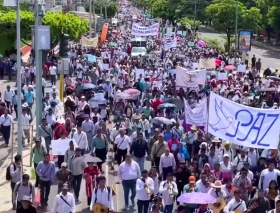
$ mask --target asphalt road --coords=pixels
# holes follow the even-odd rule
[[[124,205],[124,196],[123,189],[121,184],[116,184],[116,194],[113,198],[114,202],[114,210],[117,212],[133,213],[137,213],[137,209],[136,207],[134,208],[130,207],[130,210],[126,211],[123,211]],[[76,206],[76,213],[88,213],[90,212],[87,203],[87,199],[85,191],[85,182],[83,179],[81,186],[80,195],[80,199],[81,203]],[[107,162],[103,164],[103,168],[105,173],[104,175],[105,175],[107,181],[107,185],[111,187],[113,183],[114,184],[120,180],[118,178],[115,171],[110,171]],[[45,213],[51,213],[52,211],[55,196],[57,195],[57,185],[52,185],[51,190],[49,198],[49,204],[48,209]],[[145,168],[147,169],[151,169],[151,165],[150,161],[146,161],[145,164]],[[116,170],[118,166],[116,164],[115,168]]]
[[[280,60],[279,62],[280,56],[280,50],[274,50],[268,46],[267,48],[265,47],[260,47],[263,45],[253,45],[250,52],[248,52],[249,54],[250,60],[251,58],[254,54],[256,58],[260,58],[262,62],[262,68],[263,70],[269,67],[273,69],[280,69]],[[205,37],[215,39],[223,43],[225,42],[225,38],[224,40],[225,35],[213,32],[212,32],[207,31],[206,33],[204,29],[203,29],[199,32],[202,38]]]

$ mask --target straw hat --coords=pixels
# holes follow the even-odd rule
[[[215,138],[211,141],[214,142],[221,142],[219,138],[217,137],[213,137]]]
[[[214,188],[221,188],[222,186],[222,182],[220,180],[216,180],[215,183],[211,183],[211,187]]]
[[[196,131],[197,131],[197,127],[194,125],[192,125],[190,129]]]

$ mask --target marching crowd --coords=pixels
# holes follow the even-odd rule
[[[36,184],[31,184],[29,175],[23,173],[21,156],[17,154],[12,165],[7,170],[6,178],[11,184],[13,209],[20,213],[38,211],[31,205],[35,198],[35,188],[40,187],[40,209],[47,210],[52,183],[58,182],[58,192],[51,210],[54,213],[73,213],[80,202],[87,202],[90,210],[94,212],[115,212],[113,201],[114,190],[105,183],[104,163],[107,162],[112,170],[117,167],[117,174],[124,191],[124,211],[136,206],[139,213],[172,213],[174,210],[179,213],[252,212],[264,213],[268,211],[278,212],[280,208],[279,190],[280,172],[278,168],[279,155],[278,150],[263,150],[246,147],[241,147],[209,134],[204,128],[189,124],[185,119],[182,123],[184,99],[194,106],[209,95],[213,91],[238,103],[255,107],[279,109],[279,88],[277,71],[273,73],[268,67],[264,72],[265,79],[260,78],[261,62],[253,57],[250,64],[251,68],[244,73],[239,73],[234,70],[227,71],[227,80],[220,80],[209,70],[206,83],[193,90],[189,88],[177,88],[175,82],[176,74],[172,74],[168,71],[179,65],[189,69],[201,58],[214,58],[219,61],[216,65],[217,70],[224,73],[226,65],[243,64],[241,58],[232,61],[232,57],[219,52],[214,48],[199,45],[190,33],[185,37],[178,35],[178,47],[165,51],[165,56],[161,54],[162,41],[154,37],[149,39],[152,57],[131,57],[131,29],[132,15],[125,15],[120,26],[109,28],[106,42],[99,42],[98,48],[87,48],[77,44],[71,50],[71,63],[72,75],[64,79],[65,90],[64,115],[61,119],[58,107],[61,103],[58,91],[54,85],[51,92],[43,93],[43,119],[39,130],[41,138],[36,140],[32,151],[32,155],[36,177]],[[1,115],[0,120],[3,137],[8,147],[10,126],[13,121],[11,111],[16,109],[16,93],[8,86],[4,96],[5,102],[0,104]],[[28,84],[33,82],[28,80],[24,94],[23,121],[27,126],[32,118],[31,110],[34,99],[34,94]],[[62,154],[55,157],[56,163],[51,160],[52,153],[51,140],[71,139],[67,150]],[[176,200],[181,194],[192,193],[201,201],[208,194],[218,200],[213,204],[203,203],[192,203]],[[87,201],[80,201],[81,180],[85,178]],[[48,65],[49,75],[57,75],[56,62],[52,61]],[[88,62],[83,54],[92,54],[98,59],[94,62]],[[144,73],[136,76],[136,69],[144,69]],[[189,41],[196,42],[191,48],[186,45]],[[133,7],[126,4],[126,11]],[[23,133],[28,134],[29,129],[25,128]],[[55,78],[52,77],[52,84],[55,85]],[[117,48],[109,43],[118,44]],[[248,57],[243,63],[248,64]],[[105,69],[103,64],[110,64]]]

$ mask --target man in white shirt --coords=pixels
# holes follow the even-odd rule
[[[164,206],[164,213],[168,213],[173,211],[174,197],[175,196],[178,194],[178,190],[177,185],[173,180],[173,175],[170,173],[168,173],[166,179],[167,177],[166,181],[162,181],[159,188],[159,193],[163,194],[162,195]]]
[[[14,91],[10,89],[10,85],[8,85],[7,88],[4,93],[4,99],[8,109],[12,109],[12,104],[11,106],[12,98],[14,95]]]
[[[235,210],[239,210],[241,212],[246,212],[247,209],[246,204],[242,199],[241,201],[241,191],[239,189],[235,189],[234,192],[234,198],[229,201],[229,202],[224,209],[223,212],[226,213],[234,212]]]
[[[5,112],[0,118],[0,124],[3,137],[5,142],[5,146],[8,147],[10,136],[11,126],[13,122],[13,119],[11,115],[9,114],[8,113],[9,109],[7,108],[6,107]]]
[[[152,178],[148,177],[148,172],[147,170],[143,170],[142,173],[142,177],[138,179],[137,178],[136,185],[137,197],[137,201],[138,213],[148,213],[148,209],[151,197],[152,193],[153,195],[154,187],[154,182]]]
[[[208,195],[209,194],[216,198],[226,198],[226,194],[225,192],[222,188],[222,182],[220,180],[216,180],[214,184],[212,182],[211,187],[212,188],[208,191]]]
[[[69,190],[68,185],[69,184],[64,184],[62,188],[62,192],[57,195],[56,196],[54,202],[52,213],[70,213],[70,212],[74,213],[75,211],[76,206],[75,201],[74,195],[67,190]]]
[[[51,80],[51,84],[55,86],[56,84],[57,69],[55,65],[53,64],[52,64],[49,69],[50,73]]]
[[[73,137],[73,138],[77,144],[78,146],[81,150],[81,153],[83,156],[88,147],[88,141],[86,133],[83,130],[82,132],[82,127],[78,127],[76,132],[74,132]]]
[[[244,166],[245,161],[246,162],[249,163],[250,167],[251,165],[251,159],[246,155],[247,149],[248,148],[244,147],[240,150],[240,154],[238,154],[235,158],[233,162],[233,166],[234,166],[236,171],[240,171]]]
[[[280,176],[280,171],[277,169],[275,169],[274,161],[270,161],[267,169],[265,169],[261,172],[259,180],[258,187],[259,189],[266,190],[269,186],[270,181],[273,180],[277,181],[277,177]]]
[[[119,133],[120,134],[116,136],[114,142],[114,149],[116,153],[116,159],[119,165],[124,161],[125,157],[128,152],[128,148],[130,143],[130,138],[126,135],[125,134],[124,129],[120,129]]]
[[[173,154],[171,153],[170,152],[169,148],[166,148],[165,153],[161,155],[160,159],[159,170],[161,175],[162,173],[163,180],[166,180],[167,174],[169,173],[173,174],[173,170],[174,172],[176,168],[176,162]]]
[[[93,190],[91,202],[90,207],[91,212],[96,212],[95,207],[96,209],[95,204],[100,204],[105,206],[108,208],[108,212],[110,211],[114,211],[114,206],[113,201],[112,190],[111,188],[106,186],[106,178],[103,176],[99,176],[98,179],[98,183],[94,189]]]
[[[207,177],[205,173],[201,173],[200,176],[200,180],[197,181],[195,185],[196,185],[197,189],[198,192],[207,193],[208,193],[208,192],[210,189],[210,184],[207,179]]]
[[[24,134],[24,138],[22,142],[24,147],[25,142],[24,144],[24,139],[27,139],[28,145],[30,142],[30,130],[31,124],[30,126],[31,115],[27,113],[27,109],[25,108],[23,108],[22,113],[22,127]]]
[[[133,207],[135,206],[134,197],[135,199],[136,193],[136,181],[141,175],[140,168],[138,164],[133,160],[132,160],[130,155],[128,154],[127,154],[124,162],[120,164],[118,171],[118,176],[119,178],[122,182],[124,192],[125,208],[127,211],[129,208],[129,191],[131,191],[131,202]]]

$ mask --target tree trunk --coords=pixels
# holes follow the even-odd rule
[[[230,44],[231,46],[230,39],[230,35],[231,34],[227,33],[227,51],[225,52],[229,52],[230,50]]]

